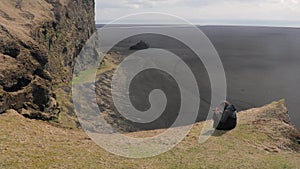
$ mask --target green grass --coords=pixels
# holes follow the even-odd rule
[[[238,134],[240,139],[243,139],[252,141],[256,143],[260,143],[267,142],[271,141],[271,140],[267,135],[262,132],[256,132],[252,125],[250,125],[244,124],[239,126],[241,130],[237,131],[237,133]]]
[[[53,89],[55,92],[57,97],[57,101],[61,109],[61,111],[58,118],[53,122],[59,123],[61,126],[69,128],[73,128],[73,129],[77,127],[77,121],[76,116],[74,113],[74,107],[71,100],[72,100],[72,96],[61,89],[62,86],[57,85],[53,85]],[[100,74],[101,74],[107,71],[111,70],[116,67],[116,65],[109,61],[105,60],[101,66],[101,68],[99,69],[91,68],[93,69],[88,69],[84,71],[80,72],[78,76],[74,77],[72,81],[68,83],[68,87],[72,87],[72,84],[82,84],[90,82],[92,82],[94,77],[95,73]]]
[[[97,72],[97,69],[95,68],[91,68],[80,72],[78,76],[74,76],[72,82],[72,84],[82,84],[94,81],[96,72]]]
[[[263,159],[265,164],[266,164],[267,167],[274,169],[292,169],[297,167],[295,166],[291,165],[288,159],[282,155],[273,154],[268,156],[267,156]]]
[[[142,159],[130,159],[117,156],[110,153],[98,146],[89,139],[84,132],[75,128],[75,118],[67,114],[72,108],[71,97],[57,86],[57,100],[62,108],[62,112],[59,116],[59,122],[63,124],[62,126],[73,126],[73,130],[53,126],[46,122],[27,119],[16,113],[8,113],[0,115],[0,168],[81,168],[126,168],[130,169],[135,168],[174,169],[189,168],[193,169],[210,168],[216,169],[219,168],[254,168],[261,169],[278,168],[295,169],[300,166],[300,153],[289,151],[269,152],[259,147],[271,144],[275,141],[269,138],[265,131],[250,122],[240,120],[236,129],[225,133],[220,131],[210,137],[208,141],[203,144],[199,144],[198,140],[203,124],[204,123],[196,123],[187,137],[179,144],[171,150],[158,156]],[[77,83],[82,83],[88,80],[88,76],[97,70],[88,70],[82,72],[74,81]],[[110,63],[106,63],[98,72],[110,70],[114,65]],[[276,104],[271,106],[272,112],[278,110],[282,111],[282,106]],[[247,114],[240,112],[239,117],[248,116],[243,118],[249,120],[249,115],[253,115],[253,111]],[[272,124],[265,123],[266,126],[272,127]]]
[[[116,65],[110,62],[106,61],[101,65],[101,67],[100,69],[94,68],[87,69],[83,71],[80,72],[78,76],[73,77],[72,84],[81,84],[89,82],[92,82],[94,80],[95,76],[96,75],[104,73],[107,71],[111,70],[116,67]]]

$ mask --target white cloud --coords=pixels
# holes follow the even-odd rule
[[[251,21],[274,21],[274,23],[289,24],[295,23],[300,25],[300,0],[226,0],[228,1],[220,0],[119,0],[115,1],[109,0],[96,0],[96,20],[99,22],[111,21],[126,15],[145,12],[162,12],[182,17],[192,22],[206,24],[203,22],[220,24],[228,22],[229,23],[235,23]],[[289,25],[281,25],[285,27]]]

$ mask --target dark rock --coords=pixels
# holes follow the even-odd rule
[[[42,86],[35,86],[33,90],[33,103],[39,106],[39,108],[41,111],[45,111],[46,105],[48,104],[50,97],[49,99],[50,91],[48,89]]]
[[[41,52],[37,50],[38,51],[31,51],[30,54],[33,58],[39,62],[42,66],[44,66],[48,63],[48,59],[46,55],[47,54],[44,54]]]
[[[19,78],[18,78],[15,83],[10,84],[6,84],[3,86],[3,90],[7,92],[15,92],[22,89],[24,87],[28,86],[30,84],[31,80],[23,77]]]
[[[17,57],[20,53],[20,49],[17,43],[11,39],[7,38],[8,39],[0,39],[0,53],[5,54],[3,55],[7,55],[14,58],[18,58]]]
[[[47,71],[43,69],[39,68],[34,71],[34,75],[36,75],[42,78],[46,79],[51,82],[52,80],[51,76],[48,71]]]
[[[130,47],[129,49],[132,50],[141,50],[148,49],[150,47],[149,44],[145,43],[147,42],[141,41],[139,42],[135,45]]]

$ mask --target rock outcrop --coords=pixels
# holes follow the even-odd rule
[[[134,45],[129,48],[129,50],[141,50],[148,49],[150,47],[149,44],[148,44],[145,42],[141,40],[141,41]]]
[[[267,136],[270,141],[262,145],[254,144],[252,145],[258,148],[263,149],[270,152],[275,152],[283,150],[286,150],[300,152],[300,147],[298,143],[298,139],[300,138],[300,132],[291,122],[288,111],[285,104],[285,100],[281,100],[264,106],[260,108],[256,108],[247,110],[240,113],[238,113],[238,123],[237,130],[246,129],[252,132],[250,132],[249,136],[254,135],[258,133],[262,133]],[[245,132],[241,134],[245,134]]]
[[[60,110],[56,100],[56,96],[53,92],[53,86],[67,84],[71,79],[72,68],[74,65],[74,59],[79,53],[86,40],[90,37],[95,30],[94,15],[94,0],[41,0],[37,1],[9,0],[2,0],[0,8],[0,114],[9,109],[13,109],[27,117],[32,118],[46,120],[51,120],[56,118]]]

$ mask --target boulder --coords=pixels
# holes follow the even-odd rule
[[[150,47],[149,44],[148,44],[145,42],[141,40],[140,42],[139,42],[135,45],[130,47],[129,49],[132,50],[141,50],[148,49]]]

